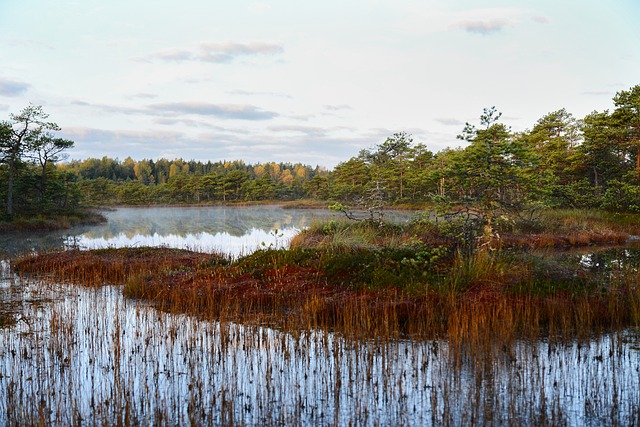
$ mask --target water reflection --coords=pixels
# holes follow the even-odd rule
[[[0,252],[8,255],[56,248],[60,249],[72,247],[86,249],[133,246],[165,246],[209,252],[219,251],[234,256],[250,252],[262,246],[279,247],[288,243],[289,239],[301,230],[319,219],[331,217],[335,214],[327,210],[284,209],[276,206],[254,206],[241,208],[227,207],[169,207],[121,208],[103,212],[108,221],[103,224],[47,233],[8,233],[0,236]]]
[[[264,327],[202,321],[186,316],[163,313],[123,297],[119,287],[86,288],[25,281],[22,292],[32,302],[34,295],[49,299],[49,304],[25,304],[23,319],[10,328],[0,329],[0,425],[89,425],[122,424],[219,425],[630,425],[636,422],[640,401],[640,360],[637,332],[613,334],[582,342],[518,342],[507,352],[498,351],[483,358],[457,359],[447,342],[390,340],[350,341],[332,333],[316,331],[278,331]]]
[[[141,208],[122,208],[106,213],[107,223],[76,236],[71,236],[64,242],[68,246],[74,246],[86,249],[109,247],[140,246],[165,246],[209,252],[220,252],[234,256],[249,253],[262,246],[281,247],[303,228],[309,226],[313,220],[331,215],[325,210],[285,210],[275,206],[259,206],[242,208],[218,207],[191,207],[187,208],[165,207]]]
[[[83,249],[132,246],[165,246],[209,252],[220,252],[234,256],[249,253],[262,246],[285,247],[293,236],[316,221],[342,217],[340,214],[324,209],[287,209],[269,205],[265,206],[233,207],[214,206],[210,207],[155,207],[133,208],[125,207],[103,212],[108,221],[103,224],[47,233],[10,233],[0,236],[0,255],[30,252],[44,249],[77,247]],[[387,219],[394,222],[408,221],[412,216],[412,212],[393,211],[386,215]]]
[[[591,247],[575,248],[568,251],[541,251],[535,255],[548,262],[554,263],[572,273],[589,280],[605,284],[615,283],[627,277],[632,277],[637,274],[640,269],[640,243],[631,243],[621,247]]]
[[[320,220],[334,218],[342,215],[325,209],[284,209],[278,206],[263,206],[233,207],[213,206],[209,207],[155,207],[133,208],[125,207],[103,212],[108,221],[104,224],[42,234],[13,233],[0,236],[0,253],[22,253],[54,248],[69,248],[92,249],[110,247],[145,246],[165,246],[209,252],[220,252],[233,256],[247,254],[261,247],[285,247],[291,238],[301,230]],[[387,214],[386,218],[395,222],[407,221],[413,214],[409,212],[394,211]]]

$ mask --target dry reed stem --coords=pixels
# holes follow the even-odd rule
[[[511,276],[500,269],[504,268],[487,257],[453,266],[461,272],[451,276],[454,283],[449,292],[435,292],[426,287],[424,293],[408,293],[392,287],[369,290],[359,290],[331,283],[321,272],[313,268],[282,264],[269,266],[251,273],[232,265],[221,265],[219,257],[161,248],[160,249],[47,253],[22,259],[16,264],[22,273],[44,273],[76,283],[97,286],[108,283],[124,284],[125,296],[147,300],[162,310],[193,315],[206,319],[223,319],[248,323],[267,324],[291,330],[320,329],[338,331],[346,336],[367,338],[412,336],[447,339],[453,346],[464,343],[465,347],[486,350],[487,343],[507,345],[517,338],[546,336],[585,337],[594,332],[638,323],[640,300],[637,283],[622,284],[605,292],[594,292],[572,295],[563,290],[543,295],[515,293],[510,291],[509,280],[526,280],[526,271]],[[468,286],[456,285],[457,281],[467,281]]]

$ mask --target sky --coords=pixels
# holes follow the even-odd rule
[[[490,0],[233,0],[0,0],[0,119],[5,120],[30,104],[40,105],[62,129],[57,135],[75,141],[69,159],[96,157],[147,159],[243,160],[248,163],[287,162],[332,168],[398,132],[407,132],[434,152],[462,144],[456,138],[467,122],[478,124],[483,108],[494,106],[503,113],[502,121],[516,131],[528,130],[543,116],[564,107],[578,119],[591,112],[613,109],[612,96],[640,83],[640,3],[636,0]]]

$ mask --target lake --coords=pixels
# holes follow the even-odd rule
[[[603,334],[584,340],[518,340],[510,347],[490,349],[479,356],[452,348],[443,340],[378,339],[356,340],[323,330],[277,330],[260,325],[213,322],[157,311],[143,302],[122,297],[122,285],[91,288],[15,276],[6,257],[0,265],[0,425],[364,425],[632,425],[640,423],[640,338],[636,329]],[[317,220],[331,218],[331,211],[285,210],[270,206],[241,208],[122,208],[107,212],[108,223],[39,237],[3,236],[1,243],[5,253],[68,247],[90,248],[147,245],[151,244],[223,253],[236,257],[262,247],[283,247],[296,232]],[[567,260],[612,274],[621,256],[588,253],[567,254]],[[633,248],[623,251],[625,263],[638,261]]]
[[[69,248],[92,249],[112,247],[160,246],[220,253],[235,257],[266,247],[278,248],[286,246],[291,238],[301,230],[318,221],[343,218],[343,214],[323,209],[284,209],[276,204],[265,206],[235,207],[214,206],[210,207],[124,207],[102,212],[108,221],[103,224],[37,235],[11,234],[0,236],[0,250],[9,253],[16,253],[55,248]],[[413,212],[403,211],[390,211],[386,216],[390,221],[401,222],[409,220]]]

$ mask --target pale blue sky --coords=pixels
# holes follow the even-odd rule
[[[332,167],[398,131],[407,131],[433,151],[460,144],[455,138],[467,121],[476,122],[484,107],[495,105],[503,114],[503,121],[515,130],[530,128],[544,114],[564,107],[579,119],[591,111],[611,108],[615,93],[640,83],[640,9],[636,0],[589,1],[566,0],[476,1],[413,0],[235,1],[207,0],[0,0],[0,118],[4,119],[30,103],[40,104],[63,129],[62,135],[77,142],[70,154],[72,158],[100,157],[175,158],[206,160],[285,161]]]

